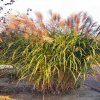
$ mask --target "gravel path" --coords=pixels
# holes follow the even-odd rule
[[[13,94],[15,93],[9,94],[2,94],[0,95],[4,95],[8,96],[9,95],[12,99],[13,100],[13,99],[20,100],[100,100],[100,92],[95,92],[97,91],[92,90],[88,87],[83,85],[80,89],[74,91],[69,94],[61,96],[53,96],[47,95],[49,96],[36,95],[28,93],[23,93]]]
[[[82,85],[82,87],[76,90],[74,90],[70,93],[65,95],[54,95],[56,96],[50,95],[44,96],[41,94],[37,94],[37,93],[33,91],[33,94],[31,90],[32,88],[32,87],[27,85],[27,83],[25,86],[25,83],[21,83],[21,84],[16,86],[14,83],[9,84],[8,81],[8,79],[6,78],[4,79],[0,79],[0,92],[1,90],[0,95],[3,96],[9,96],[13,99],[11,100],[15,99],[13,100],[17,99],[15,100],[100,100],[100,92],[98,92],[85,85]]]

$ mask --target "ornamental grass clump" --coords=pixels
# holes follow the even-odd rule
[[[11,64],[14,66],[16,66],[19,78],[19,81],[25,79],[31,83],[32,84],[33,84],[35,89],[42,92],[59,92],[57,91],[63,92],[73,89],[77,86],[83,75],[84,79],[85,79],[88,72],[92,70],[92,65],[95,61],[96,63],[97,52],[100,48],[98,48],[98,45],[95,39],[91,38],[84,37],[84,36],[85,35],[81,34],[76,37],[75,33],[73,32],[67,35],[65,34],[60,36],[60,35],[55,38],[53,42],[49,42],[45,41],[43,44],[39,43],[39,41],[35,41],[31,38],[29,40],[23,39],[25,38],[20,37],[15,40],[10,41],[10,45],[8,41],[7,43],[11,46],[8,46],[5,50],[4,48],[4,53],[2,57],[6,64]],[[36,40],[39,38],[37,36]]]
[[[0,96],[0,100],[16,100],[14,99],[13,99],[8,96]]]
[[[50,14],[52,15],[52,19],[48,26],[47,28],[45,25],[46,24],[42,24],[42,29],[44,30],[39,30],[36,26],[35,29],[35,34],[33,29],[32,33],[27,33],[28,37],[26,38],[24,33],[19,34],[16,30],[16,35],[11,35],[15,33],[10,33],[10,37],[2,38],[3,42],[0,43],[1,48],[0,55],[0,64],[10,64],[14,66],[17,70],[18,78],[19,76],[19,81],[23,80],[27,80],[28,81],[33,85],[34,89],[40,92],[46,93],[51,92],[49,93],[54,93],[65,92],[75,88],[79,85],[82,80],[82,78],[86,78],[87,73],[93,72],[92,65],[96,63],[98,63],[98,55],[100,55],[100,47],[99,43],[94,34],[95,32],[96,34],[99,32],[99,28],[97,26],[97,29],[93,30],[92,28],[94,24],[91,23],[91,25],[89,24],[90,20],[90,16],[87,22],[90,26],[87,27],[87,25],[84,20],[85,25],[83,23],[84,28],[80,27],[81,16],[79,18],[79,14],[71,17],[67,20],[69,21],[64,21],[58,22],[61,20],[60,19],[59,15],[54,15]],[[41,23],[40,24],[43,23],[41,14],[37,13],[38,18],[41,18],[37,20]],[[82,17],[85,21],[86,15]],[[58,26],[58,23],[60,23],[61,26]],[[60,28],[64,28],[61,31]],[[19,29],[19,26],[16,28]],[[51,24],[54,23],[56,24]],[[26,31],[25,29],[24,32]]]

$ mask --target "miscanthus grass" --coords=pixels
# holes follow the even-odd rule
[[[70,34],[65,34],[61,33],[61,34],[56,36],[52,36],[52,41],[48,42],[49,41],[44,41],[40,38],[38,36],[36,37],[31,37],[27,39],[26,39],[21,36],[15,38],[9,39],[11,40],[8,39],[3,43],[0,45],[2,49],[0,52],[0,63],[3,64],[10,64],[16,67],[18,76],[19,77],[19,81],[24,79],[30,82],[34,87],[37,91],[46,92],[65,92],[71,90],[69,89],[73,89],[78,86],[81,81],[82,78],[86,78],[87,73],[89,73],[93,71],[92,69],[92,65],[98,62],[98,60],[97,58],[100,52],[100,48],[95,38],[91,37],[87,37],[82,33],[78,33],[80,34],[76,36],[76,34],[73,30]]]
[[[32,20],[29,16],[20,14],[16,16],[17,15],[13,15],[8,18],[6,23],[2,23],[5,28],[5,29],[0,35],[0,64],[4,64],[13,65],[17,72],[18,80],[18,82],[22,80],[25,80],[30,82],[33,86],[35,90],[42,92],[49,92],[54,93],[65,92],[75,88],[80,85],[82,79],[86,79],[86,77],[88,73],[90,74],[94,72],[93,67],[94,64],[99,64],[100,62],[100,37],[99,39],[100,33],[100,25],[93,21],[91,17],[86,13],[82,12],[70,16],[66,19],[62,19],[60,15],[55,13],[50,12],[50,19],[46,22],[44,22],[43,17],[43,16],[40,12],[36,12],[36,21]]]

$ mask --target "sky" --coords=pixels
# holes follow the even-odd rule
[[[87,12],[90,16],[92,16],[94,20],[100,23],[100,15],[99,11],[100,7],[100,0],[15,0],[15,2],[12,6],[13,12],[14,13],[17,11],[21,13],[23,13],[27,11],[27,8],[32,8],[33,10],[30,14],[30,16],[34,17],[32,16],[34,16],[34,12],[39,11],[42,13],[43,13],[44,17],[45,18],[49,18],[48,13],[49,10],[52,10],[54,12],[61,14],[61,15],[63,18],[67,18],[70,14],[77,13],[81,11]]]

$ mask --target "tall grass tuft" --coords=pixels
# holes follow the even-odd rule
[[[58,36],[51,42],[46,41],[42,43],[40,43],[40,41],[39,37],[34,38],[30,37],[30,38],[26,40],[26,39],[20,36],[15,41],[15,39],[9,42],[8,40],[3,44],[8,46],[4,47],[3,54],[1,51],[2,56],[1,57],[2,61],[4,61],[3,63],[11,64],[15,66],[18,70],[19,81],[24,79],[28,80],[31,84],[33,84],[35,89],[42,92],[59,92],[57,91],[63,92],[67,91],[76,87],[81,79],[82,79],[82,75],[83,76],[85,80],[87,73],[91,72],[92,68],[92,64],[96,63],[97,62],[96,57],[97,57],[97,53],[100,53],[100,52],[97,52],[100,48],[98,48],[98,45],[95,39],[91,37],[85,37],[83,36],[85,35],[81,34],[76,37],[75,33],[73,32],[68,35],[64,34]],[[38,40],[39,38],[39,42]]]
[[[63,20],[61,19],[59,14],[52,14],[51,12],[51,16],[50,23],[45,25],[45,23],[43,23],[43,18],[41,14],[42,13],[36,13],[37,17],[38,27],[35,26],[37,25],[31,22],[33,21],[27,18],[29,17],[25,17],[21,19],[16,19],[18,18],[14,17],[12,22],[15,26],[14,28],[14,32],[10,31],[8,36],[6,32],[5,34],[6,35],[2,37],[3,42],[0,42],[0,64],[10,64],[14,66],[17,70],[18,78],[19,76],[19,81],[24,80],[26,80],[30,82],[34,87],[37,91],[44,92],[53,92],[51,93],[58,92],[65,92],[70,90],[73,89],[78,86],[82,79],[82,78],[86,78],[87,73],[91,73],[93,70],[92,65],[100,62],[98,56],[99,58],[100,52],[100,45],[98,41],[96,36],[98,36],[99,32],[99,27],[93,28],[95,25],[95,23],[92,23],[91,18],[85,14],[84,13],[82,19],[81,17],[81,13],[78,14],[70,17],[69,16],[68,20]],[[21,25],[29,25],[30,31],[26,29],[22,29],[21,33],[18,32],[19,28],[18,24]],[[80,26],[81,21],[85,22]],[[17,20],[17,24],[14,24]],[[90,26],[87,26],[87,22],[88,24]],[[11,29],[12,31],[12,27],[10,25]]]

